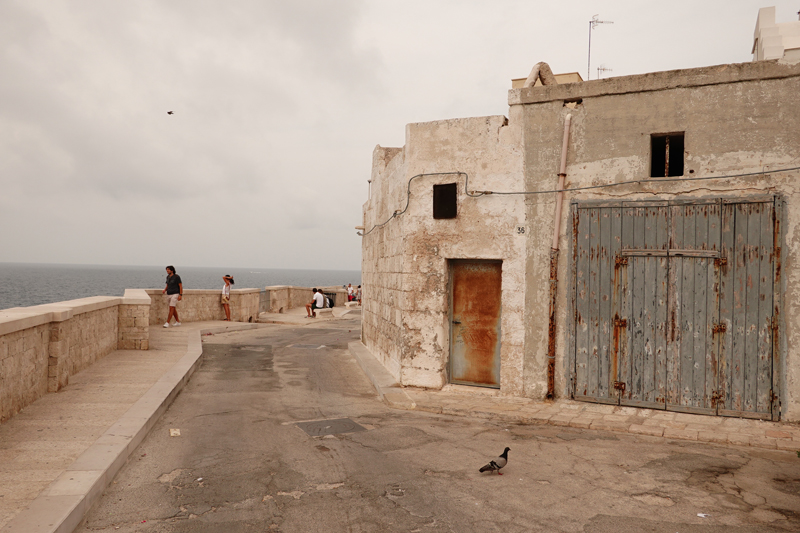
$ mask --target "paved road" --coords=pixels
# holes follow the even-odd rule
[[[77,531],[162,532],[366,532],[389,531],[428,532],[699,532],[740,533],[800,530],[800,459],[794,453],[709,445],[624,434],[543,426],[506,425],[495,422],[389,409],[378,401],[371,385],[347,351],[345,343],[358,337],[358,319],[294,327],[278,326],[205,338],[203,364]],[[321,438],[307,435],[296,422],[349,418],[366,430]],[[504,476],[479,474],[477,469],[508,445],[511,450]],[[180,436],[170,436],[170,429],[180,429]]]

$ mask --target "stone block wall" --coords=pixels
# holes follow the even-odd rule
[[[222,320],[226,317],[220,300],[221,296],[221,290],[198,290],[190,289],[184,290],[182,300],[178,303],[177,310],[181,322],[194,322],[199,321]],[[257,321],[259,303],[260,289],[232,289],[231,294],[231,317],[233,321],[252,322]],[[149,316],[149,325],[153,326],[165,324],[168,314],[167,296],[157,289],[146,289],[147,294],[151,297]]]
[[[388,224],[375,228],[363,237],[362,250],[362,341],[397,380],[401,381],[401,357],[403,342],[401,303],[404,297],[402,283],[403,261],[403,218],[395,218]],[[404,162],[405,156],[402,148],[385,148],[377,146],[373,153],[372,184],[371,200],[364,206],[364,224],[367,231],[391,218],[394,211],[405,205],[406,169]]]
[[[290,309],[303,306],[310,302],[313,296],[311,288],[287,286],[269,286],[264,289],[270,293],[269,301],[270,303],[268,312],[273,313],[282,313]]]
[[[4,334],[0,334],[0,422],[7,420],[26,406],[47,393],[48,389],[48,352],[50,340],[50,323],[46,323]]]
[[[76,374],[117,348],[118,336],[119,306],[115,304],[108,307],[75,315],[71,319],[60,322],[52,322],[50,328],[49,371],[48,392],[56,392],[68,384],[69,376]]]

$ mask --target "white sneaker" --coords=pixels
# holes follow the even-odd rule
[[[169,323],[165,323],[163,326],[164,328],[168,328],[170,327]]]
[[[176,327],[181,326],[181,322],[176,322],[173,327]]]

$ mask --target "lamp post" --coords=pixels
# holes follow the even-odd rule
[[[598,20],[598,15],[594,15],[589,22],[589,36],[588,57],[587,78],[587,82],[590,78],[591,66],[591,40],[592,30],[596,25],[601,24],[613,24],[613,21],[604,21]]]

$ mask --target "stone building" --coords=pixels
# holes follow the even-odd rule
[[[523,87],[508,91],[509,115],[408,124],[403,148],[375,147],[369,199],[363,208],[363,343],[403,385],[432,388],[455,384],[497,388],[500,394],[540,399],[551,397],[724,416],[800,421],[800,337],[800,240],[800,105],[800,63],[774,60],[557,84],[545,64],[538,64]]]

